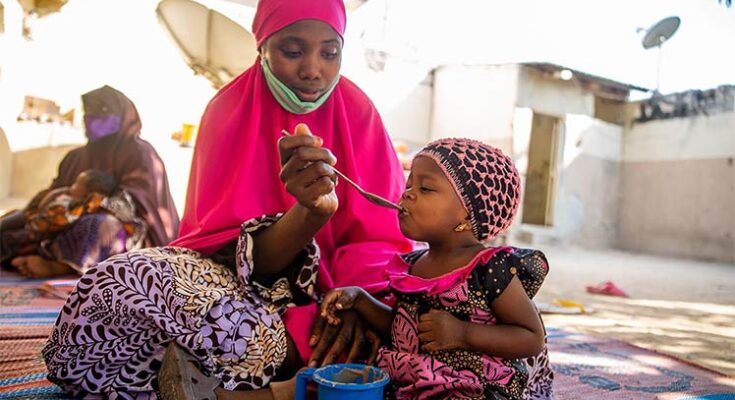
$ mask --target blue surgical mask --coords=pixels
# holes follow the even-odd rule
[[[86,134],[89,141],[94,141],[106,136],[119,132],[121,127],[121,117],[118,115],[94,116],[85,115],[84,119],[86,128]]]

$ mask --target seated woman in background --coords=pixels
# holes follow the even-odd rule
[[[49,192],[61,187],[71,186],[81,173],[90,169],[105,171],[112,175],[122,191],[132,198],[136,216],[148,226],[145,236],[135,244],[134,248],[165,245],[175,238],[178,232],[179,218],[170,193],[164,164],[151,144],[140,138],[141,120],[133,103],[124,94],[109,86],[104,86],[83,95],[85,133],[88,139],[87,144],[68,153],[59,165],[57,176],[49,187],[35,195],[23,211],[19,210],[0,218],[0,261],[5,265],[18,256],[28,255],[28,248],[34,248],[34,241],[28,242],[24,214],[32,213]],[[82,270],[122,251],[129,251],[131,247],[112,245],[120,240],[120,221],[110,213],[90,213],[81,215],[76,222],[56,235],[52,246],[56,248],[54,260],[78,266]],[[110,248],[125,248],[119,251],[111,251]]]
[[[119,190],[114,176],[104,171],[90,169],[79,174],[72,187],[62,187],[49,191],[39,203],[38,208],[26,210],[24,214],[26,222],[24,233],[26,237],[27,248],[19,252],[29,255],[16,256],[10,263],[24,276],[38,278],[83,271],[87,269],[89,262],[95,262],[100,258],[123,252],[127,249],[139,247],[145,235],[146,229],[145,223],[136,217],[134,204],[129,194]],[[108,227],[117,233],[113,235],[99,235],[103,238],[110,237],[114,240],[106,246],[98,246],[101,254],[86,254],[83,259],[73,260],[66,260],[58,242],[54,240],[60,233],[69,228],[83,216],[95,213],[106,213],[115,217],[117,222],[110,220]]]

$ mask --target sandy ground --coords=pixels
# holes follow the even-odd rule
[[[539,246],[547,255],[550,265],[550,273],[536,298],[537,302],[551,303],[556,299],[567,299],[579,302],[594,311],[588,314],[576,315],[545,314],[544,319],[547,325],[623,340],[645,348],[669,354],[731,376],[735,376],[735,265],[702,262],[634,254],[611,250],[587,250],[583,249]],[[605,296],[586,293],[585,286],[597,284],[609,280],[629,294],[628,298]]]

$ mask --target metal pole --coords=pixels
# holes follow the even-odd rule
[[[658,51],[657,62],[656,83],[656,87],[655,92],[660,94],[659,90],[660,86],[660,74],[662,59],[662,45],[664,40],[665,42],[665,38],[661,37],[659,38]]]

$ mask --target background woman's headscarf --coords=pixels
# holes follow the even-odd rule
[[[85,146],[73,150],[67,154],[60,164],[57,178],[52,182],[51,189],[71,185],[79,173],[89,169],[98,169],[107,171],[113,174],[122,188],[132,196],[138,208],[138,214],[148,223],[147,246],[159,246],[167,244],[176,237],[179,225],[179,218],[170,192],[164,164],[151,144],[140,138],[141,122],[134,104],[124,94],[109,86],[104,86],[82,95],[85,112],[86,134],[89,141]]]

